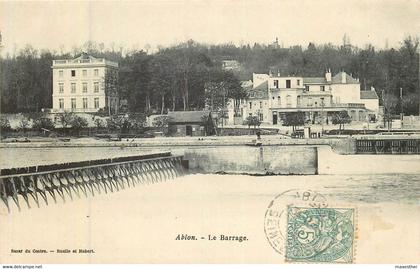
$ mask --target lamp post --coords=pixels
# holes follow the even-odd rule
[[[324,103],[324,99],[321,99],[321,135],[323,135],[324,129],[324,118],[323,109],[325,104]]]
[[[400,95],[401,109],[401,114],[405,113],[403,111],[403,90],[401,86],[400,89]]]
[[[400,116],[401,128],[403,128],[403,119],[404,115],[403,104],[403,89],[404,88],[400,87],[400,104],[401,102]]]

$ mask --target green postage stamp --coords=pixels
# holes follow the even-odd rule
[[[286,261],[291,262],[339,263],[353,263],[355,225],[354,224],[355,213],[353,208],[320,208],[306,207],[288,206],[287,211],[287,222],[286,257]]]

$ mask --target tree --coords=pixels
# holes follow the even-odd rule
[[[291,112],[287,113],[284,113],[283,124],[285,126],[292,126],[292,128],[293,132],[294,132],[297,126],[302,126],[306,123],[305,122],[306,117],[304,112]]]
[[[125,116],[117,115],[113,115],[107,119],[107,127],[108,129],[113,131],[118,130],[118,131],[122,130],[125,122],[127,120]]]
[[[385,93],[398,98],[400,88],[404,89],[404,100],[398,103],[396,110],[401,112],[401,103],[404,105],[404,112],[408,115],[418,114],[419,98],[411,98],[419,93],[418,61],[418,38],[408,36],[402,41],[400,47],[380,50],[370,45],[360,48],[351,45],[346,37],[342,45],[320,44],[309,43],[306,47],[298,45],[284,48],[261,44],[238,46],[232,44],[208,45],[190,41],[160,49],[156,54],[136,49],[122,53],[124,49],[113,43],[108,48],[99,43],[89,42],[66,52],[63,46],[59,52],[39,50],[27,45],[12,56],[0,58],[0,107],[2,113],[34,112],[51,107],[52,81],[51,59],[69,59],[84,50],[96,57],[102,57],[119,63],[119,68],[115,76],[106,76],[104,82],[106,91],[117,91],[121,99],[126,99],[128,109],[133,112],[164,113],[167,108],[171,109],[196,110],[204,108],[206,103],[205,83],[224,83],[223,88],[217,98],[232,98],[238,100],[246,96],[238,81],[251,79],[253,73],[265,73],[269,69],[282,75],[323,76],[326,69],[331,69],[334,74],[343,70],[360,79],[362,89],[384,89]],[[221,62],[226,59],[239,61],[240,69],[231,71],[224,71]],[[238,102],[234,100],[235,110]]]
[[[339,124],[339,126],[340,134],[342,129],[344,130],[344,124],[349,123],[351,122],[351,118],[348,113],[347,111],[343,110],[336,113],[334,113],[332,119],[332,123],[336,125],[337,124]]]
[[[205,133],[206,137],[208,135],[214,135],[216,133],[215,130],[214,122],[213,121],[210,112],[209,114],[203,115],[201,118],[202,125],[204,126]]]
[[[397,107],[399,102],[398,98],[391,94],[382,93],[382,99],[384,110],[384,118],[383,116],[384,124],[384,128],[387,122],[388,128],[389,129],[391,129],[392,121],[392,116],[396,114],[397,112]]]
[[[30,121],[26,118],[25,117],[21,119],[19,123],[19,127],[18,127],[19,129],[24,131],[25,133],[28,128],[29,130],[30,125]]]
[[[107,102],[106,107],[108,111],[108,115],[114,114],[117,113],[115,106],[118,105],[114,103],[118,96],[119,89],[117,88],[119,87],[118,74],[117,70],[109,68],[107,68],[103,79],[103,83],[102,83],[104,88],[108,103]]]
[[[143,113],[137,113],[135,114],[131,114],[130,113],[128,121],[130,122],[131,129],[132,128],[137,131],[142,131],[146,122],[146,115]]]
[[[248,116],[245,121],[245,124],[249,126],[248,127],[249,129],[252,125],[253,126],[255,130],[258,125],[258,128],[261,124],[261,122],[257,116]]]
[[[94,121],[94,123],[97,129],[98,129],[104,126],[104,121],[102,119],[98,118],[97,117]]]
[[[152,89],[154,89],[157,94],[160,98],[161,108],[159,113],[163,115],[165,108],[165,96],[169,95],[172,91],[172,89],[175,85],[176,75],[174,71],[174,65],[170,57],[164,54],[159,54],[154,57],[151,63],[152,75],[150,84]]]
[[[71,126],[72,123],[75,116],[73,113],[69,112],[63,112],[65,113],[61,113],[59,117],[60,121],[61,124],[63,128],[67,128],[67,127]]]
[[[53,121],[49,118],[39,118],[35,120],[34,119],[33,128],[39,130],[43,130],[43,129],[51,131],[52,130],[55,128],[55,125]]]
[[[153,126],[159,128],[160,128],[162,133],[165,133],[165,128],[168,128],[169,120],[170,122],[170,117],[166,115],[162,115],[155,117],[153,121]]]
[[[6,118],[0,117],[0,132],[3,131],[9,131],[11,130],[10,121]]]
[[[71,122],[71,128],[76,131],[78,135],[80,135],[80,131],[88,126],[88,123],[86,119],[82,117],[78,116],[74,116]]]

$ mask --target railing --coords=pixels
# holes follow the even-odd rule
[[[48,197],[52,198],[56,204],[58,196],[65,202],[67,197],[72,201],[74,196],[81,197],[81,194],[85,196],[111,192],[118,191],[127,187],[132,187],[142,184],[151,184],[169,180],[184,174],[183,161],[181,156],[173,156],[169,153],[160,153],[147,155],[123,157],[112,159],[106,159],[60,164],[26,167],[22,168],[2,169],[0,177],[0,197],[10,213],[10,207],[9,200],[13,200],[20,212],[21,208],[19,197],[23,198],[30,209],[30,201],[34,201],[39,208],[42,199],[48,206]]]
[[[331,109],[339,109],[341,108],[346,109],[350,108],[361,109],[365,109],[365,105],[364,104],[352,103],[347,103],[337,104],[333,103],[327,106],[326,106],[312,104],[313,105],[307,104],[299,104],[295,107],[289,106],[280,106],[277,104],[273,104],[272,107],[274,109],[326,109],[324,110]]]
[[[53,66],[58,65],[78,64],[95,63],[102,63],[113,66],[118,67],[118,64],[114,62],[105,60],[104,58],[100,58],[98,59],[69,59],[57,60],[53,60]]]
[[[356,139],[356,153],[359,154],[420,154],[420,139],[400,138],[402,139]]]

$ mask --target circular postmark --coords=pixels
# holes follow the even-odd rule
[[[292,189],[277,195],[270,203],[265,214],[264,227],[265,233],[268,240],[273,249],[284,256],[287,262],[316,262],[349,263],[353,262],[353,251],[355,224],[355,209],[350,207],[333,207],[329,206],[325,197],[317,191]]]
[[[291,189],[277,195],[270,203],[266,211],[264,221],[264,229],[266,237],[268,241],[274,250],[283,255],[286,253],[285,246],[286,248],[287,232],[287,213],[288,205],[303,205],[314,208],[328,207],[327,200],[323,195],[316,191],[310,190]]]

